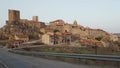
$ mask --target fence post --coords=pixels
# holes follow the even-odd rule
[[[117,68],[120,68],[120,65],[118,61],[117,64]]]

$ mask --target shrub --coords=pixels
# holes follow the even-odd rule
[[[99,41],[101,41],[103,37],[99,36],[99,37],[94,38]]]

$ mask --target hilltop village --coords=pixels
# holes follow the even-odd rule
[[[60,19],[54,21],[50,21],[49,23],[42,22],[38,20],[38,16],[34,16],[33,15],[32,20],[22,19],[20,17],[20,11],[18,10],[8,10],[8,20],[6,21],[6,25],[1,28],[0,29],[0,40],[7,40],[7,41],[6,45],[15,47],[16,46],[20,46],[22,43],[30,41],[39,40],[39,42],[44,44],[47,45],[61,45],[61,46],[65,45],[72,46],[89,47],[93,46],[104,47],[115,46],[118,45],[114,42],[118,42],[120,39],[119,37],[113,34],[107,32],[101,29],[94,29],[86,27],[79,25],[77,21],[73,21],[73,24],[71,24],[67,23]]]

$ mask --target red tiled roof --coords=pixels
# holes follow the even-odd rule
[[[15,34],[17,37],[22,38],[27,38],[28,36],[29,35],[19,34]]]
[[[59,19],[57,20],[51,22],[65,22],[63,20]]]
[[[70,35],[72,33],[68,32],[64,32],[63,34]]]
[[[47,34],[50,36],[55,36],[52,34]]]
[[[63,24],[56,24],[56,26],[63,26]]]
[[[33,24],[37,26],[41,24],[37,22],[38,23],[35,23]]]
[[[53,30],[55,29],[49,28],[45,28],[45,30]]]
[[[89,43],[100,43],[101,41],[94,40],[84,39],[83,40],[84,42]]]

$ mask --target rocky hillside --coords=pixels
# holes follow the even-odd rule
[[[12,45],[14,41],[16,46],[16,41],[18,44],[22,43],[17,41],[21,41],[19,36],[24,36],[28,39],[27,41],[35,40],[39,40],[38,39],[42,41],[42,42],[47,40],[49,41],[47,42],[51,43],[55,43],[55,42],[60,44],[64,43],[66,43],[64,44],[69,43],[67,42],[72,43],[68,45],[80,46],[109,46],[116,45],[116,42],[119,41],[119,37],[113,34],[111,34],[101,29],[94,29],[82,26],[78,24],[76,20],[73,23],[73,24],[66,23],[66,22],[60,19],[53,21],[52,21],[47,24],[46,24],[43,22],[39,22],[38,17],[39,16],[34,16],[33,15],[32,20],[22,19],[20,17],[20,11],[18,10],[8,10],[8,20],[6,21],[6,25],[1,28],[0,29],[0,42],[4,40],[5,41],[7,41],[11,43],[11,39],[12,41]],[[46,40],[42,40],[43,35],[44,36],[46,37],[44,39]],[[24,43],[26,39],[25,39],[26,38],[22,39],[22,41],[24,40]],[[50,39],[51,40],[48,40],[48,36]],[[54,39],[57,38],[56,40]],[[46,36],[44,35],[48,35]]]
[[[0,38],[1,40],[5,40],[6,39],[7,40],[11,35],[16,34],[23,34],[28,35],[30,39],[36,39],[40,38],[38,37],[40,33],[39,29],[42,28],[40,26],[38,27],[31,25],[29,24],[31,23],[25,23],[17,22],[13,22],[8,24],[7,24],[3,27],[0,29]]]
[[[41,36],[46,33],[49,32],[54,33],[55,30],[60,32],[61,33],[65,32],[66,31],[72,33],[72,44],[75,45],[98,45],[102,46],[101,45],[103,46],[106,45],[108,46],[112,44],[112,42],[117,41],[117,36],[109,33],[103,30],[99,29],[93,29],[82,26],[77,24],[77,21],[74,21],[73,24],[70,24],[66,23],[62,20],[56,20],[49,23],[49,25],[46,25],[42,22],[33,22],[25,20],[22,20],[18,22],[9,22],[11,23],[6,22],[6,25],[4,27],[0,28],[0,40],[8,40],[10,36],[14,35],[15,34],[23,34],[28,35],[30,40],[42,39],[41,38]]]

